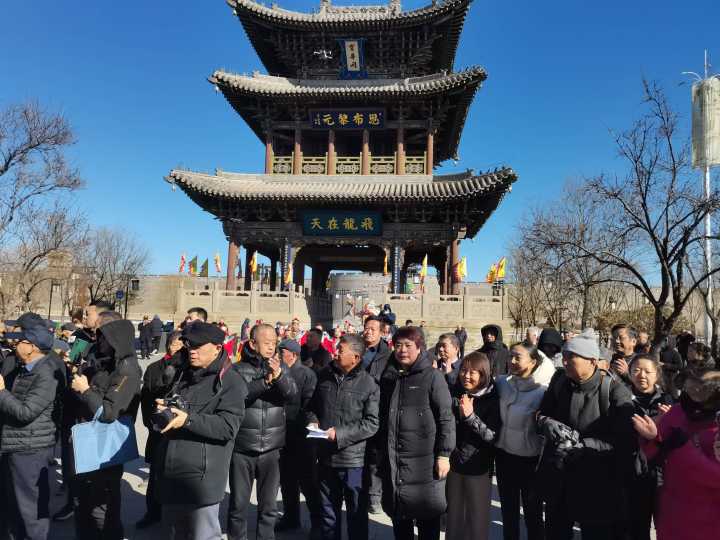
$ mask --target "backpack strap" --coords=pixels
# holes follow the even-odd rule
[[[600,411],[602,416],[608,416],[610,405],[610,393],[612,381],[612,376],[603,370],[601,374],[601,379],[599,392],[600,396]]]

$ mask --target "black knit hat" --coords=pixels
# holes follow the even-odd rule
[[[563,347],[564,343],[562,337],[558,331],[555,328],[550,327],[543,329],[538,339],[538,348],[542,350],[544,344],[548,344],[555,345],[560,351]]]
[[[192,324],[187,326],[182,338],[182,340],[191,346],[201,346],[210,343],[217,345],[223,345],[225,338],[225,333],[216,325],[197,320]]]

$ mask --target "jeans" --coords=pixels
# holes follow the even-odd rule
[[[76,476],[76,483],[78,499],[78,506],[75,513],[76,535],[79,540],[123,540],[124,534],[121,519],[121,481],[123,473],[123,466],[119,465],[100,470],[82,474]]]
[[[465,475],[450,471],[447,478],[446,489],[448,506],[447,515],[446,540],[484,540],[488,538],[489,528],[491,481],[488,473],[481,475]]]
[[[256,536],[258,540],[275,540],[274,526],[277,516],[276,500],[280,481],[279,464],[279,450],[274,450],[261,454],[246,454],[238,452],[233,452],[230,469],[230,502],[228,510],[228,523],[227,532],[229,540],[247,540],[247,513],[253,484],[257,479],[257,487],[256,491],[258,503],[257,512],[257,525]]]
[[[363,467],[349,468],[334,468],[320,464],[319,472],[320,480],[321,521],[321,536],[323,540],[341,540],[342,534],[342,505],[344,500],[346,508],[348,540],[368,540],[368,498],[367,491],[364,487],[364,481]]]
[[[544,533],[541,498],[535,480],[535,469],[537,465],[538,457],[516,456],[497,448],[495,461],[503,524],[503,540],[520,540],[520,501],[522,505],[528,540],[541,540],[545,537]]]
[[[52,447],[31,451],[7,453],[2,456],[0,471],[2,475],[5,493],[3,499],[3,507],[0,511],[6,515],[6,525],[11,533],[12,538],[27,540],[45,540],[48,536],[50,520],[49,513],[49,489],[48,462],[54,453]]]

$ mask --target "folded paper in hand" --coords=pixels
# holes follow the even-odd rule
[[[327,439],[328,437],[328,431],[317,428],[313,424],[309,424],[305,427],[308,431],[306,438]]]

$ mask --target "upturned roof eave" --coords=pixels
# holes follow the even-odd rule
[[[268,72],[289,75],[292,67],[285,64],[265,41],[265,30],[270,26],[292,31],[305,32],[344,33],[351,30],[366,31],[386,31],[394,29],[400,30],[434,23],[447,25],[445,33],[446,46],[439,57],[433,59],[430,63],[440,69],[453,69],[460,37],[470,4],[474,0],[451,0],[411,11],[402,11],[394,15],[377,17],[342,15],[324,15],[320,13],[305,13],[287,10],[269,8],[251,0],[226,0],[239,20]]]

